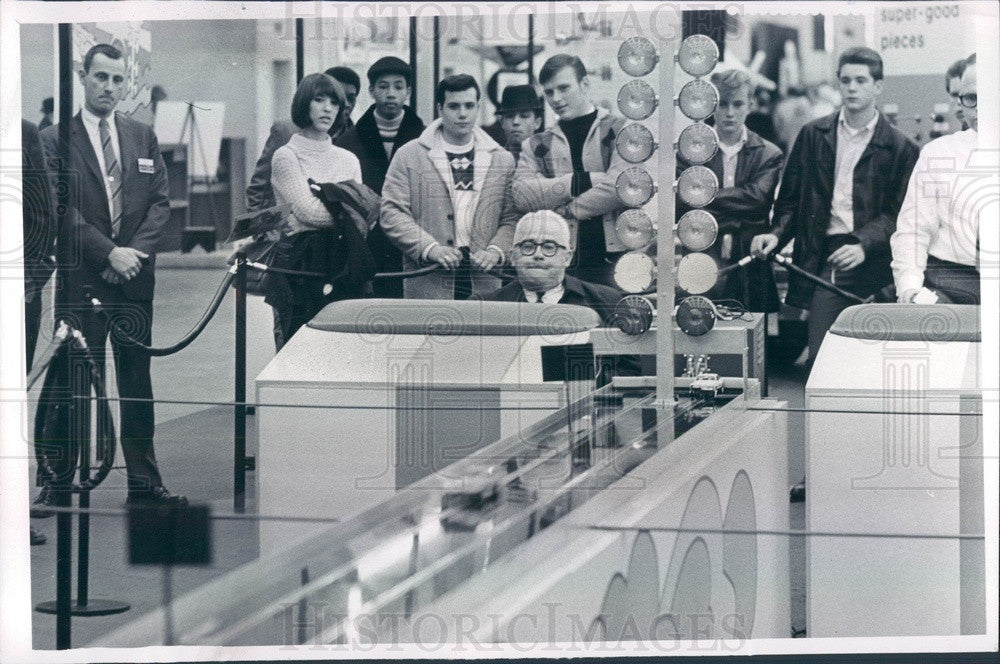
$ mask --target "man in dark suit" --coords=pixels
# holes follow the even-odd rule
[[[515,230],[510,259],[517,273],[516,280],[487,295],[482,299],[496,301],[559,303],[584,306],[595,310],[606,324],[610,319],[616,305],[622,297],[621,293],[613,288],[584,281],[565,274],[573,255],[570,249],[570,233],[567,222],[555,212],[543,210],[526,214],[519,220]]]
[[[107,44],[97,44],[86,53],[80,75],[86,101],[82,110],[73,118],[67,170],[80,179],[70,190],[68,204],[75,262],[65,267],[57,316],[71,321],[83,334],[103,374],[105,345],[109,332],[116,361],[118,391],[121,397],[121,448],[128,472],[128,503],[185,503],[184,497],[173,495],[163,486],[153,448],[154,420],[149,355],[111,330],[117,324],[140,343],[151,344],[155,256],[162,229],[169,216],[168,186],[165,166],[152,128],[114,111],[124,91],[127,66],[120,50]],[[40,134],[50,160],[59,156],[59,127],[55,124]],[[103,302],[107,317],[94,311],[82,301],[87,290]],[[52,490],[44,490],[36,503],[53,504]],[[69,430],[65,418],[57,417],[56,432]],[[46,436],[53,441],[61,434]]]
[[[498,301],[577,305],[590,308],[597,312],[604,326],[611,326],[615,307],[624,294],[609,286],[587,282],[567,274],[566,270],[573,258],[573,253],[569,248],[571,237],[568,223],[554,211],[543,210],[525,214],[517,224],[509,258],[516,271],[517,279],[480,299],[490,301]],[[596,379],[599,386],[605,384],[614,376],[633,376],[642,374],[638,356],[628,355],[599,357]]]
[[[394,56],[386,56],[376,61],[366,73],[369,83],[369,91],[374,101],[352,129],[336,140],[335,144],[354,153],[360,161],[363,183],[381,196],[389,165],[398,149],[406,143],[419,137],[425,128],[424,123],[407,104],[412,88],[414,73],[409,64]],[[401,271],[402,267],[402,255],[399,249],[387,239],[379,224],[368,235],[367,241],[379,272]],[[373,284],[375,297],[403,298],[403,283],[398,280],[376,280]]]

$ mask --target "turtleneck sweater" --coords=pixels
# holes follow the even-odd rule
[[[271,180],[277,205],[291,203],[292,209],[285,231],[290,235],[306,230],[313,230],[332,224],[332,219],[329,212],[320,200],[314,196],[308,185],[309,177],[319,183],[340,182],[352,180],[362,183],[360,164],[356,156],[347,150],[333,145],[328,138],[316,140],[296,132],[286,144],[276,150],[272,159],[272,171]]]
[[[404,116],[403,111],[394,119],[387,119],[380,115],[376,109],[374,116],[376,123],[387,157],[391,159],[392,155],[392,149]]]

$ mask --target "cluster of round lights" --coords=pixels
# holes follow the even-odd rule
[[[638,165],[652,158],[658,146],[652,131],[640,122],[651,117],[658,107],[659,100],[652,85],[641,78],[653,72],[661,58],[651,40],[641,36],[634,36],[622,43],[618,52],[618,64],[625,73],[634,77],[620,89],[617,101],[620,113],[633,122],[625,126],[616,138],[615,148],[622,159],[632,165],[620,173],[615,183],[616,192],[621,203],[629,208],[618,217],[615,228],[620,241],[629,251],[617,260],[614,275],[615,283],[624,291],[632,293],[647,291],[654,283],[656,268],[654,259],[648,254],[656,240],[656,227],[652,219],[640,208],[648,203],[656,193],[657,187],[649,170]]]
[[[683,114],[695,122],[682,131],[677,142],[677,148],[681,156],[691,165],[682,172],[676,183],[678,197],[686,204],[694,209],[682,216],[677,225],[677,236],[683,246],[690,252],[682,258],[677,267],[677,286],[690,295],[706,294],[715,284],[718,277],[718,268],[713,258],[702,252],[715,243],[718,233],[718,223],[710,213],[701,209],[714,199],[720,184],[713,171],[704,166],[716,153],[718,146],[714,131],[702,122],[716,111],[719,100],[719,93],[712,83],[702,78],[713,70],[719,59],[718,47],[712,39],[704,35],[691,35],[682,42],[677,54],[678,65],[687,73],[695,78],[683,86],[677,98],[677,104]]]
[[[649,290],[655,282],[656,265],[649,253],[656,239],[656,224],[640,208],[651,200],[658,189],[649,170],[639,166],[653,156],[658,146],[651,130],[639,123],[651,117],[658,107],[659,100],[652,86],[640,78],[652,73],[660,59],[655,47],[647,38],[637,36],[624,41],[618,51],[618,64],[624,72],[634,77],[620,89],[617,100],[620,113],[634,122],[626,126],[615,139],[615,148],[622,159],[632,165],[621,172],[614,185],[621,203],[630,208],[621,214],[615,224],[619,239],[630,251],[621,257],[615,267],[615,281],[625,292],[640,293]],[[678,136],[677,149],[690,165],[677,180],[677,196],[692,208],[702,208],[713,200],[719,188],[718,178],[705,164],[716,154],[718,146],[714,131],[702,122],[715,112],[720,94],[710,82],[702,78],[713,70],[719,60],[719,51],[714,41],[705,35],[691,35],[682,42],[676,57],[680,68],[695,78],[683,86],[677,97],[677,105],[685,116],[695,121]],[[678,264],[678,286],[689,294],[706,293],[716,282],[718,270],[714,260],[702,252],[715,242],[718,231],[716,220],[708,211],[696,209],[686,213],[678,223],[677,233],[680,241],[691,253]]]

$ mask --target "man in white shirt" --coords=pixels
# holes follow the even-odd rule
[[[128,504],[182,504],[185,497],[172,494],[163,486],[153,446],[155,424],[149,354],[111,331],[117,324],[143,345],[151,344],[156,250],[170,211],[166,170],[155,135],[150,127],[114,110],[124,94],[127,69],[122,52],[107,44],[97,44],[86,53],[80,75],[86,101],[80,113],[73,117],[70,128],[69,163],[61,166],[79,180],[65,195],[71,229],[73,265],[60,265],[62,286],[56,316],[71,321],[82,332],[103,375],[106,339],[111,338],[121,404],[120,441],[128,478]],[[46,427],[48,440],[35,443],[64,449],[68,435],[68,404],[58,400],[51,406],[52,420]],[[53,473],[36,503],[54,505],[51,488],[68,481],[73,468],[66,453],[52,462]],[[40,134],[49,160],[59,157],[59,125],[53,125]],[[94,312],[84,299],[86,292],[102,301],[107,317]],[[33,514],[45,515],[44,507]]]
[[[892,266],[898,301],[902,303],[946,301],[961,304],[980,304],[978,259],[979,218],[981,210],[983,173],[972,170],[970,161],[978,145],[978,119],[975,53],[966,62],[959,89],[959,97],[969,129],[943,136],[925,145],[914,168],[897,221],[897,229],[891,238]]]

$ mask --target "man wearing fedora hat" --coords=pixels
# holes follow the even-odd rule
[[[499,141],[518,159],[524,141],[540,129],[542,121],[542,103],[534,87],[528,84],[522,85],[510,85],[503,90],[501,101],[497,109],[497,113],[500,117],[499,123],[503,133],[503,140]]]

